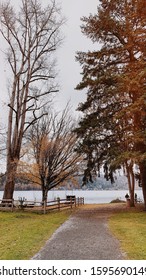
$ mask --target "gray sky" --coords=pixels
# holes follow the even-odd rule
[[[62,9],[62,14],[66,17],[67,21],[65,25],[62,30],[65,37],[64,43],[57,53],[58,59],[59,81],[61,87],[60,92],[55,99],[55,106],[58,111],[65,106],[69,99],[71,104],[73,113],[78,114],[74,112],[79,103],[85,99],[84,93],[79,92],[74,89],[81,79],[81,74],[80,76],[81,69],[79,63],[75,61],[75,55],[77,51],[85,51],[90,50],[94,48],[92,42],[84,36],[82,34],[80,28],[81,23],[80,18],[83,16],[87,16],[91,13],[96,13],[98,3],[98,0],[57,0],[61,3]],[[8,94],[6,86],[6,79],[9,77],[3,53],[2,54],[1,50],[3,46],[1,41],[0,44],[0,55],[1,75],[0,98],[0,118],[5,122],[7,122],[7,106]],[[11,3],[17,6],[20,4],[20,0],[10,0]],[[44,4],[48,2],[47,0],[43,0]]]
[[[78,105],[78,104],[85,99],[84,93],[79,91],[74,90],[74,89],[81,79],[81,74],[80,76],[81,68],[79,63],[75,61],[75,56],[77,51],[85,51],[90,50],[94,48],[93,43],[82,34],[80,28],[81,22],[80,17],[87,16],[91,13],[96,13],[98,2],[98,0],[61,0],[63,13],[67,19],[67,23],[63,30],[65,35],[65,39],[64,43],[62,47],[59,51],[58,60],[58,64],[60,72],[59,74],[61,89],[60,95],[57,96],[58,101],[63,107],[70,98],[72,107],[74,112]]]

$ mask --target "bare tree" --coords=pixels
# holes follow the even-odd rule
[[[27,178],[32,182],[41,186],[42,192],[42,201],[46,201],[48,192],[51,189],[61,184],[67,180],[71,180],[73,177],[78,175],[79,171],[79,164],[81,161],[81,157],[75,152],[75,148],[77,143],[77,139],[76,134],[72,132],[73,126],[73,122],[71,118],[68,113],[67,107],[62,113],[60,117],[58,114],[53,114],[45,115],[42,119],[37,121],[37,123],[32,126],[29,132],[28,138],[31,145],[29,149],[29,154],[32,150],[33,157],[30,157],[36,159],[30,165],[26,164],[24,169],[20,164],[19,175],[20,175],[22,171],[23,178]]]
[[[1,37],[7,42],[8,48],[6,55],[7,61],[10,67],[11,73],[11,82],[9,88],[10,101],[8,105],[9,107],[8,128],[7,139],[7,153],[6,182],[4,194],[4,199],[9,199],[13,197],[14,186],[15,182],[15,176],[19,160],[23,137],[28,128],[44,115],[40,113],[40,108],[44,106],[44,104],[48,102],[50,94],[56,93],[58,90],[58,86],[54,81],[56,74],[54,70],[54,53],[60,44],[61,40],[60,29],[64,21],[61,15],[60,9],[56,4],[55,0],[50,0],[48,7],[43,7],[40,0],[22,0],[20,10],[17,14],[9,3],[2,3],[0,6],[0,20],[1,24],[0,31]]]

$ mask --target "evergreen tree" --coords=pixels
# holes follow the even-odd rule
[[[134,184],[134,177],[133,166],[135,162],[140,168],[140,175],[143,191],[145,204],[146,206],[146,156],[145,152],[146,148],[145,137],[145,97],[145,80],[146,74],[145,70],[146,64],[145,56],[146,38],[146,27],[145,23],[146,9],[144,0],[101,0],[96,14],[81,18],[83,22],[81,28],[83,33],[92,40],[95,46],[98,42],[98,51],[78,52],[77,59],[82,67],[82,80],[77,87],[78,90],[86,89],[87,95],[87,100],[79,105],[78,110],[83,111],[83,116],[76,130],[80,139],[79,152],[84,154],[87,161],[87,166],[85,173],[84,181],[91,179],[93,172],[99,170],[104,163],[105,178],[113,180],[113,171],[121,165],[125,166],[128,175],[131,179],[131,183]],[[134,188],[131,192],[131,198],[133,204],[134,202]]]

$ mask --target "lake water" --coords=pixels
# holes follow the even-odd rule
[[[66,198],[66,195],[74,195],[77,197],[84,197],[85,201],[85,204],[93,204],[108,203],[117,198],[124,200],[125,200],[125,194],[128,193],[126,190],[71,190],[73,191],[66,190],[62,190],[60,191],[56,190],[52,190],[48,192],[48,200],[53,200],[58,197],[59,197],[62,199]],[[41,201],[42,195],[41,191],[37,191],[35,190],[33,191],[15,191],[14,194],[14,199],[17,200],[18,200],[19,197],[24,197],[29,201]],[[143,200],[142,190],[140,189],[136,190],[136,191],[138,198],[142,199]],[[3,194],[2,190],[1,192],[0,190],[0,199],[2,198]]]

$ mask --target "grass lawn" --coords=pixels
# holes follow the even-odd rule
[[[45,215],[44,214],[40,214],[24,212],[19,212],[15,213],[9,212],[0,212],[0,260],[21,260],[30,259],[45,243],[45,242],[60,225],[68,218],[72,211],[68,210],[69,211],[64,211],[53,213],[49,213]]]
[[[146,212],[142,212],[130,211],[130,212],[115,214],[110,218],[109,224],[110,228],[114,234],[121,242],[121,247],[123,251],[127,253],[127,259],[136,260],[146,260]]]

